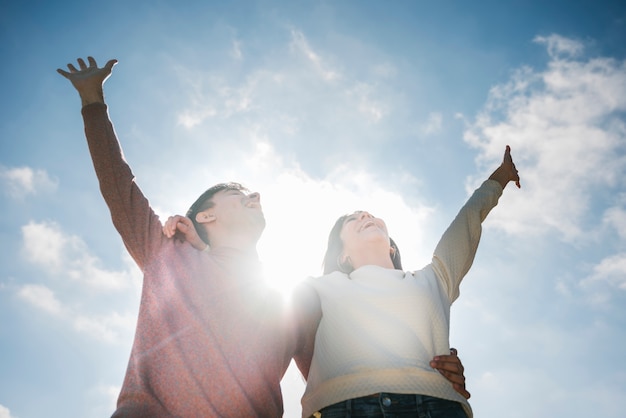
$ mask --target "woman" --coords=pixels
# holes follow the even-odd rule
[[[299,292],[307,298],[318,294],[321,311],[308,375],[306,391],[302,399],[303,417],[405,417],[471,417],[472,413],[465,397],[458,393],[441,374],[431,367],[430,361],[433,357],[447,352],[449,345],[449,307],[459,294],[459,284],[472,264],[481,233],[481,223],[495,205],[509,181],[515,181],[519,188],[519,177],[507,145],[503,162],[470,198],[441,238],[430,264],[417,271],[403,273],[398,248],[389,237],[385,223],[364,210],[340,217],[331,231],[324,261],[324,276],[307,280]]]

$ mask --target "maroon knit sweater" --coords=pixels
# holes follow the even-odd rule
[[[237,250],[220,248],[200,253],[188,244],[166,238],[162,232],[162,225],[134,180],[133,174],[125,161],[104,104],[89,104],[82,109],[87,140],[102,193],[111,213],[114,225],[120,234],[126,247],[144,274],[141,302],[134,342],[126,374],[114,417],[281,417],[283,411],[280,381],[294,353],[297,339],[286,308],[280,296],[266,287],[260,278],[258,260],[247,258]]]

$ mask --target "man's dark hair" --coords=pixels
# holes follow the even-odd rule
[[[235,190],[247,193],[248,189],[236,182],[230,182],[226,183],[220,183],[213,186],[200,195],[187,211],[186,216],[191,219],[196,231],[202,240],[208,245],[210,244],[208,235],[206,229],[199,223],[195,219],[198,213],[210,208],[214,205],[212,198],[214,195],[222,191],[229,190]]]
[[[340,271],[347,274],[351,273],[354,269],[349,263],[341,263],[339,259],[343,250],[344,245],[340,235],[345,221],[352,214],[348,214],[340,217],[336,222],[329,235],[327,248],[323,262],[323,273],[328,274],[334,271]],[[390,238],[390,244],[394,251],[390,255],[393,265],[395,269],[402,270],[401,257],[400,252],[394,240]]]

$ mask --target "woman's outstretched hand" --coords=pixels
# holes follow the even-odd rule
[[[503,190],[510,181],[514,181],[517,187],[521,188],[519,173],[514,164],[511,155],[511,150],[509,144],[506,147],[504,156],[502,164],[492,173],[489,179],[497,181],[501,184]]]

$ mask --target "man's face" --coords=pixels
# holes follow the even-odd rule
[[[265,220],[260,202],[260,193],[254,193],[246,194],[238,190],[223,190],[212,196],[213,207],[209,209],[214,215],[217,223],[227,228],[240,230],[250,228],[251,232],[262,232],[265,226]]]

